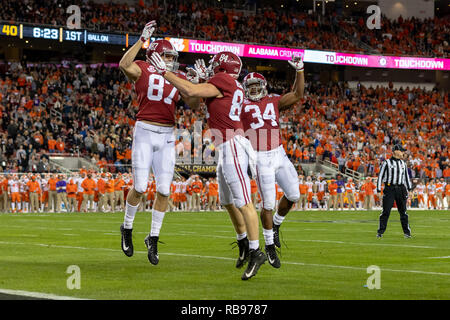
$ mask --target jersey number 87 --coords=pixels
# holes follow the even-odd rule
[[[165,80],[161,75],[157,74],[151,74],[149,77],[149,84],[148,88],[147,95],[148,100],[153,101],[161,101],[163,98]],[[174,97],[177,91],[177,87],[173,87],[173,88],[169,95],[163,100],[165,104],[171,105]]]

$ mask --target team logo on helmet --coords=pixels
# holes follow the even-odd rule
[[[231,52],[225,52],[221,52],[215,55],[211,61],[210,68],[214,74],[222,72],[226,72],[228,74],[238,77],[241,71],[242,66],[242,62],[239,56]]]
[[[243,80],[243,84],[246,96],[249,100],[256,101],[260,100],[268,94],[267,89],[267,82],[264,76],[256,72],[252,72],[247,75]]]
[[[150,44],[146,52],[147,59],[149,59],[153,52],[156,52],[162,56],[160,57],[172,56],[172,61],[166,61],[166,65],[168,70],[173,72],[178,70],[179,64],[177,61],[178,57],[178,52],[170,41],[163,39],[159,40],[157,40],[151,43]]]

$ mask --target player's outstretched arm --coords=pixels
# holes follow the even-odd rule
[[[133,61],[142,47],[143,43],[149,39],[153,33],[156,27],[156,23],[154,20],[148,23],[147,23],[140,38],[138,40],[123,56],[119,63],[119,68],[129,79],[133,81],[137,81],[141,74],[141,70],[137,64]]]
[[[181,95],[190,98],[212,98],[216,97],[218,98],[223,97],[222,93],[213,85],[209,83],[194,84],[187,80],[181,78],[177,76],[173,73],[167,70],[166,64],[158,53],[154,52],[150,58],[150,62],[160,74],[180,91]]]
[[[279,102],[279,107],[280,111],[300,101],[304,96],[304,65],[301,57],[297,57],[293,56],[291,61],[287,61],[296,71],[296,76],[294,84],[292,88],[291,92],[284,94],[281,98]]]

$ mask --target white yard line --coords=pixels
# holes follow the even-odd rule
[[[37,243],[30,243],[12,242],[0,241],[0,244],[13,245],[23,245],[28,246],[33,245],[51,248],[64,248],[68,249],[89,250],[105,251],[114,252],[122,252],[119,249],[103,248],[75,247],[73,246],[53,245]],[[366,271],[368,269],[366,267],[344,266],[340,265],[322,264],[295,262],[283,261],[283,264],[292,265],[308,266],[328,268],[336,268],[345,269],[362,270]],[[234,261],[235,258],[215,256],[210,256],[190,254],[172,253],[163,252],[159,255],[166,255],[179,256],[199,258],[208,259],[227,260]],[[398,269],[382,268],[383,271],[394,272],[406,273],[425,274],[430,275],[449,276],[450,278],[450,273],[433,272],[417,270],[405,270]],[[136,251],[134,253],[147,254],[147,251]]]
[[[20,290],[2,289],[0,287],[0,294],[16,295],[25,297],[29,297],[41,299],[60,300],[91,300],[89,299],[78,298],[66,296],[61,296],[52,294],[36,292],[32,292]]]

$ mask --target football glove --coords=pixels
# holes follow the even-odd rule
[[[140,40],[143,42],[145,42],[150,39],[150,38],[155,30],[156,26],[156,22],[154,19],[146,24],[141,35]]]
[[[205,61],[202,59],[197,59],[195,63],[194,67],[200,79],[207,81],[211,76],[211,70],[207,67],[206,66]]]
[[[287,62],[297,71],[295,72],[300,72],[304,70],[304,64],[302,58],[299,56],[292,56],[292,60],[291,60]]]
[[[199,79],[198,72],[194,69],[189,67],[185,69],[187,70],[186,76],[187,80],[194,84],[198,84],[199,83]]]
[[[155,68],[158,73],[164,76],[164,75],[167,71],[167,66],[163,59],[162,58],[157,52],[153,52],[150,58],[150,62],[154,68]]]

